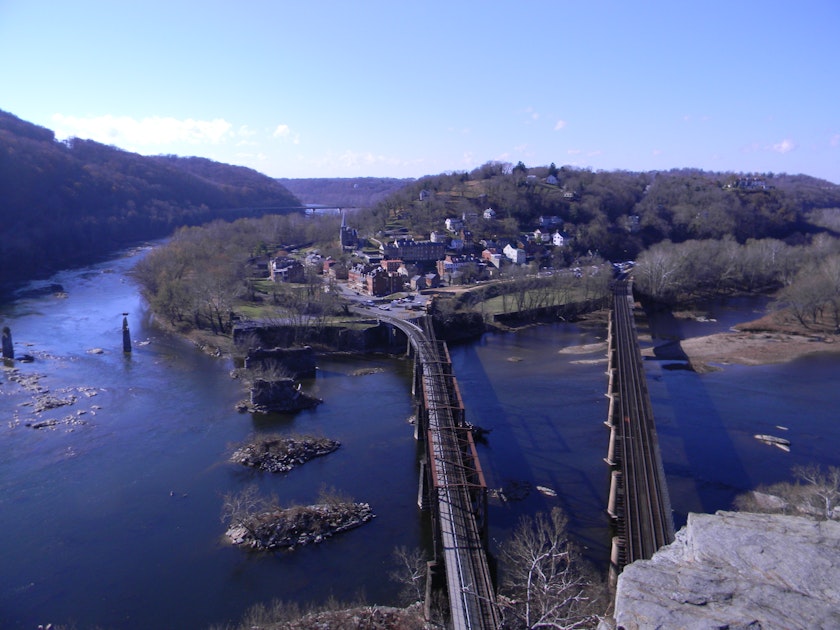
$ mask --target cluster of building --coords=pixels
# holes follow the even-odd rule
[[[759,191],[771,189],[773,187],[768,185],[765,180],[759,177],[745,176],[746,177],[741,177],[725,185],[725,188],[730,189],[737,189],[747,191]]]
[[[540,217],[539,227],[515,240],[507,238],[475,240],[467,225],[478,217],[464,215],[459,218],[446,218],[443,231],[433,231],[427,241],[403,236],[381,244],[378,255],[358,252],[358,233],[346,225],[346,218],[343,214],[339,237],[342,249],[355,252],[358,261],[348,268],[332,259],[312,256],[304,261],[288,256],[278,256],[269,261],[269,277],[276,282],[303,282],[307,265],[338,280],[346,280],[355,291],[375,296],[382,296],[408,290],[415,291],[438,287],[443,283],[455,284],[495,278],[509,265],[523,265],[529,262],[538,250],[565,247],[568,238],[562,231],[563,221],[557,216]],[[491,207],[483,212],[483,219],[492,220],[496,213]]]

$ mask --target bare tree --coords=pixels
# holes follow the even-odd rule
[[[653,298],[664,300],[670,299],[677,291],[677,283],[679,268],[679,262],[672,243],[666,241],[652,247],[641,255],[634,271],[634,276],[638,287]]]
[[[808,507],[814,508],[820,514],[821,518],[830,519],[834,518],[834,511],[840,504],[840,468],[832,466],[825,472],[819,465],[809,465],[807,466],[797,466],[792,469],[793,474],[801,481],[805,483],[807,488],[805,496],[809,503]]]
[[[519,628],[552,628],[565,629],[594,627],[597,623],[595,608],[599,601],[600,589],[598,582],[587,570],[566,534],[567,518],[559,508],[554,508],[549,516],[539,512],[535,517],[524,517],[510,541],[502,547],[501,557],[504,574],[504,594],[507,601],[502,607],[506,627]]]
[[[424,600],[426,591],[427,563],[427,557],[423,550],[417,548],[409,549],[403,545],[395,548],[393,554],[398,567],[389,574],[390,580],[402,586],[400,597],[407,603],[412,603]]]
[[[221,519],[228,527],[243,527],[251,536],[256,537],[258,528],[261,523],[259,517],[262,514],[273,511],[279,508],[279,503],[276,495],[268,498],[259,495],[258,486],[252,485],[239,492],[224,494]]]
[[[807,515],[821,519],[838,519],[837,509],[840,505],[840,468],[832,466],[825,470],[818,465],[797,466],[792,469],[792,473],[796,479],[797,483],[783,482],[774,484],[737,496],[734,505],[741,511]]]

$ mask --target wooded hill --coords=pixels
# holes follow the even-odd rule
[[[661,241],[681,242],[691,240],[733,238],[741,244],[751,239],[776,238],[792,244],[802,243],[815,233],[829,231],[820,217],[826,212],[840,208],[840,186],[805,175],[716,173],[692,169],[679,169],[663,172],[595,171],[565,166],[531,167],[490,162],[471,172],[450,173],[422,178],[407,184],[358,218],[367,234],[403,226],[411,233],[420,235],[443,230],[446,217],[474,217],[466,223],[475,240],[493,236],[513,238],[538,228],[541,216],[556,216],[563,220],[562,230],[569,238],[569,246],[577,256],[593,251],[610,260],[630,259]],[[495,211],[494,220],[484,220],[483,214],[488,207]]]
[[[361,178],[324,178],[290,179],[282,178],[277,180],[304,203],[343,208],[368,208],[387,198],[391,194],[415,181],[414,179],[403,179],[363,177]]]
[[[229,219],[264,214],[269,207],[276,213],[301,207],[297,198],[275,180],[250,169],[216,163],[206,159],[169,156],[146,157],[92,141],[75,139],[59,143],[51,130],[24,121],[6,112],[0,113],[0,288],[47,275],[60,268],[91,262],[127,245],[168,235],[179,226],[202,224],[218,218]]]

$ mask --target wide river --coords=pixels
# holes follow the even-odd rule
[[[246,395],[242,383],[230,377],[231,361],[207,357],[182,340],[156,331],[127,271],[144,252],[139,250],[103,264],[56,275],[66,294],[23,298],[0,306],[0,325],[11,327],[17,354],[31,353],[36,360],[0,372],[0,629],[17,629],[58,622],[79,628],[204,628],[238,621],[250,606],[279,599],[307,604],[330,598],[396,604],[399,586],[389,579],[395,547],[422,548],[428,546],[428,518],[417,509],[417,445],[412,437],[411,366],[405,359],[377,356],[321,359],[316,379],[302,382],[304,389],[325,400],[317,409],[293,415],[254,416],[237,412],[234,405]],[[608,487],[604,329],[559,323],[508,334],[487,334],[479,342],[450,348],[469,420],[491,431],[478,451],[488,484],[517,500],[489,502],[490,533],[494,552],[523,516],[559,506],[569,512],[571,533],[603,571],[608,558],[609,526],[604,511]],[[688,512],[730,508],[734,495],[755,485],[790,479],[790,466],[813,462],[837,466],[840,355],[820,355],[774,367],[735,367],[700,375],[648,361],[646,367],[676,522],[683,525]],[[369,524],[317,545],[280,553],[254,554],[223,543],[222,497],[251,485],[285,503],[311,503],[325,487],[370,503],[378,517]],[[340,450],[282,475],[255,474],[227,462],[233,447],[256,432],[315,433],[342,441]],[[716,322],[654,322],[654,334],[660,337],[705,335],[754,317],[760,303],[742,302],[709,307]],[[792,442],[790,454],[756,441],[754,433],[780,433]],[[121,323],[126,311],[135,349],[129,356],[121,351]],[[38,412],[35,405],[46,396],[65,405]],[[555,489],[556,498],[534,490],[537,485]]]

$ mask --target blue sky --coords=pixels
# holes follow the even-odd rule
[[[840,6],[837,0],[766,1],[508,2],[487,1],[233,1],[0,0],[0,109],[56,131],[58,137],[86,137],[144,154],[196,155],[253,168],[274,177],[418,176],[471,169],[490,160],[638,171],[690,167],[716,171],[805,173],[840,183]]]

